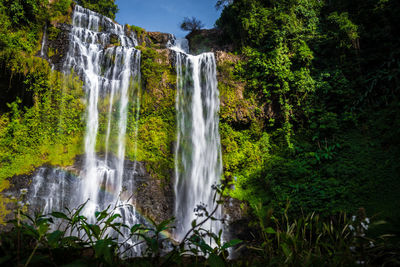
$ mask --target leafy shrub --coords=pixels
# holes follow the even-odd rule
[[[222,243],[221,232],[217,235],[201,227],[207,220],[219,220],[213,216],[218,208],[218,203],[212,212],[204,211],[205,217],[198,223],[195,219],[192,223],[192,228],[181,241],[174,245],[168,237],[163,237],[162,233],[172,229],[173,218],[157,224],[150,220],[149,225],[137,224],[130,227],[120,222],[119,205],[109,206],[104,210],[95,213],[96,222],[92,223],[80,213],[85,208],[85,203],[72,210],[67,209],[67,213],[59,212],[53,212],[49,214],[36,214],[32,216],[27,213],[28,205],[25,200],[27,190],[22,188],[20,197],[14,200],[17,207],[15,211],[15,219],[11,221],[14,226],[14,231],[2,234],[2,241],[0,249],[0,263],[5,264],[13,264],[18,265],[23,262],[27,267],[30,263],[41,264],[92,264],[109,266],[114,265],[126,265],[130,260],[138,264],[149,264],[155,266],[175,264],[182,264],[183,258],[189,256],[208,263],[213,267],[217,263],[225,263],[227,255],[227,249],[239,244],[241,240],[234,240]],[[142,258],[123,260],[128,250],[141,245],[145,245]],[[210,247],[208,238],[213,238],[216,244],[214,248]],[[168,244],[172,249],[163,250]],[[130,234],[123,234],[125,228]],[[218,193],[222,191],[215,187]],[[111,230],[115,234],[110,234]]]
[[[116,4],[115,5],[115,0],[77,0],[76,2],[86,8],[90,9],[103,15],[112,18],[110,19],[115,19],[115,16],[118,11],[118,8]]]

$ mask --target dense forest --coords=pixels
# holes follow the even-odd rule
[[[217,62],[218,84],[221,101],[219,128],[221,138],[223,173],[219,204],[234,203],[234,214],[241,213],[230,242],[223,242],[221,234],[208,232],[202,234],[201,224],[192,224],[194,236],[187,240],[192,246],[190,256],[184,257],[185,246],[180,243],[164,255],[160,252],[164,244],[158,239],[161,232],[171,230],[168,225],[173,221],[154,222],[155,228],[142,230],[153,234],[146,238],[138,225],[132,232],[144,238],[149,253],[142,259],[121,259],[117,241],[100,237],[109,229],[119,227],[112,211],[105,211],[98,217],[107,222],[100,231],[85,225],[78,212],[69,214],[53,213],[54,217],[65,220],[72,229],[80,227],[101,242],[76,240],[57,231],[50,233],[51,218],[31,218],[31,223],[21,223],[21,213],[26,213],[26,205],[18,206],[14,232],[1,233],[0,264],[61,265],[65,263],[97,266],[142,264],[185,266],[194,263],[207,266],[394,266],[400,264],[399,238],[400,216],[400,41],[397,29],[400,24],[400,1],[391,0],[218,0],[215,7],[222,10],[213,30],[194,29],[187,37],[192,47],[200,44],[202,52],[211,50],[222,55]],[[73,6],[77,4],[114,19],[118,9],[113,0],[94,1],[90,0],[1,0],[0,8],[0,190],[6,190],[12,186],[12,177],[30,174],[43,165],[66,167],[73,165],[76,157],[83,154],[85,95],[80,77],[74,73],[66,74],[52,67],[66,52],[49,45],[46,57],[42,55],[42,41],[46,33],[49,43],[57,44],[64,31],[58,26],[70,23]],[[169,62],[168,53],[153,40],[152,34],[136,26],[126,25],[141,41],[137,47],[142,52],[140,119],[128,121],[126,159],[145,162],[146,170],[164,186],[170,183],[174,167],[173,143],[175,139],[175,69]],[[0,197],[0,222],[4,224],[12,201],[4,193]],[[99,116],[99,129],[105,129],[108,118]],[[205,241],[214,237],[217,247],[211,248]],[[132,104],[129,110],[130,117],[135,117],[136,107]],[[98,109],[106,109],[109,100],[105,100]],[[96,148],[100,153],[105,150],[100,142]],[[214,220],[209,210],[204,218]],[[138,127],[137,139],[133,129]],[[238,257],[227,258],[229,253]],[[21,244],[20,239],[30,241]]]
[[[254,94],[264,116],[256,116],[248,125],[230,129],[241,134],[237,138],[243,145],[236,156],[243,154],[243,159],[260,159],[245,166],[239,173],[234,172],[237,178],[236,185],[241,189],[235,197],[247,200],[254,205],[260,200],[264,206],[284,207],[289,199],[293,211],[317,211],[323,214],[331,214],[341,210],[353,212],[359,207],[365,207],[372,214],[385,214],[399,224],[399,214],[395,214],[399,203],[397,197],[399,166],[397,162],[399,157],[398,136],[398,72],[399,40],[396,36],[396,26],[399,22],[396,13],[400,6],[393,1],[234,1],[225,7],[220,18],[215,25],[223,31],[223,39],[232,44],[244,59],[234,67],[233,76],[245,82],[247,94]],[[261,152],[254,156],[255,149],[246,150],[246,141],[260,148]],[[220,128],[225,129],[225,121]]]

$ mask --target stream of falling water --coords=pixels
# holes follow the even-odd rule
[[[93,220],[95,211],[106,208],[109,204],[124,200],[120,198],[123,187],[125,148],[125,139],[127,123],[129,92],[133,90],[132,81],[139,84],[140,72],[140,51],[134,48],[137,42],[134,36],[126,36],[123,27],[100,15],[76,5],[72,19],[73,25],[71,32],[70,47],[66,61],[66,71],[71,67],[84,77],[87,97],[87,119],[85,142],[85,161],[82,186],[81,187],[81,202],[89,200],[83,211],[86,217]],[[106,152],[104,161],[98,159],[96,153],[96,147],[99,123],[99,99],[108,95],[109,99],[105,148]],[[110,136],[112,125],[114,101],[118,101],[117,144],[117,155],[111,161],[108,157],[110,146]],[[118,36],[119,45],[109,47],[111,35]],[[113,193],[107,195],[102,192],[102,187]],[[128,184],[128,189],[132,189],[132,182]],[[137,96],[135,102],[139,101]]]
[[[175,46],[171,48],[176,53],[177,87],[176,105],[177,115],[177,144],[175,154],[175,214],[177,221],[175,236],[180,241],[190,229],[192,221],[197,218],[194,210],[199,205],[205,206],[210,213],[214,209],[216,204],[212,201],[215,192],[212,188],[213,184],[219,183],[222,172],[222,161],[219,131],[219,93],[217,85],[216,68],[216,61],[213,53],[205,53],[195,56],[189,54],[187,39],[175,40]],[[216,233],[222,228],[221,221],[209,221],[202,227]],[[219,207],[214,217],[218,218],[222,215]]]
[[[82,170],[79,175],[82,179],[75,179],[60,169],[49,170],[42,167],[33,179],[31,202],[43,203],[44,212],[50,212],[54,210],[62,211],[65,207],[74,208],[87,201],[82,213],[90,223],[96,222],[95,212],[115,204],[120,207],[118,211],[122,216],[121,221],[129,227],[139,222],[133,203],[134,199],[130,195],[134,190],[134,182],[135,168],[124,168],[125,162],[125,144],[128,116],[129,101],[134,104],[136,113],[134,119],[139,120],[139,105],[140,63],[141,56],[140,51],[134,48],[138,44],[134,34],[127,35],[123,27],[110,19],[80,6],[76,5],[73,13],[69,47],[63,66],[63,72],[68,73],[73,69],[83,80],[86,94],[86,132],[84,141],[85,153]],[[99,143],[103,141],[100,134],[104,135],[105,157],[98,157],[97,152]],[[100,115],[107,119],[105,133],[99,133],[99,125]],[[131,255],[137,254],[140,247],[136,246],[135,251],[131,251]],[[115,45],[110,43],[113,38]]]

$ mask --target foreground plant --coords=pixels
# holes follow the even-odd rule
[[[151,220],[146,224],[137,224],[130,227],[121,222],[119,210],[128,204],[115,204],[95,213],[95,221],[91,222],[81,214],[87,202],[72,210],[66,208],[66,213],[57,211],[47,214],[38,213],[31,216],[27,211],[25,200],[26,191],[21,194],[20,199],[16,200],[18,204],[15,214],[15,219],[11,221],[16,231],[2,234],[0,256],[0,264],[19,265],[25,265],[45,264],[58,265],[68,263],[74,264],[107,265],[125,265],[132,261],[136,264],[150,264],[154,266],[176,264],[182,264],[184,258],[190,257],[198,261],[203,261],[207,258],[211,266],[222,266],[217,264],[224,263],[227,258],[227,249],[239,243],[240,239],[222,243],[222,230],[217,234],[203,228],[202,225],[209,220],[220,220],[213,217],[222,200],[218,200],[215,208],[210,214],[204,207],[200,208],[205,216],[200,222],[193,221],[192,227],[181,242],[176,242],[164,234],[173,230],[174,217],[158,224]],[[140,246],[142,253],[139,258],[131,259],[130,251]],[[215,187],[216,190],[214,200],[218,194],[222,192],[220,187]],[[213,246],[206,240],[213,240]],[[14,240],[18,240],[16,248]]]
[[[1,234],[0,265],[19,266],[52,265],[56,266],[65,264],[99,266],[193,266],[364,266],[395,266],[400,264],[400,250],[387,241],[390,236],[384,235],[374,239],[367,236],[369,227],[375,224],[366,217],[363,208],[353,217],[342,213],[327,219],[313,213],[294,219],[289,218],[286,208],[280,218],[274,216],[271,208],[265,215],[261,206],[254,207],[259,220],[257,224],[260,230],[259,239],[254,242],[246,242],[236,239],[225,242],[221,230],[217,234],[203,227],[207,221],[222,220],[214,216],[223,201],[222,187],[215,186],[214,202],[217,204],[211,212],[201,205],[196,208],[198,218],[192,222],[191,228],[181,241],[172,240],[166,233],[173,231],[174,217],[158,224],[151,220],[145,224],[137,224],[130,227],[121,222],[119,211],[125,204],[115,204],[95,213],[95,221],[91,222],[81,213],[87,203],[65,212],[54,212],[44,215],[39,213],[32,216],[27,213],[26,192],[21,190],[21,197],[16,201],[15,219],[11,221],[15,231]],[[228,260],[229,251],[241,244],[238,260]],[[130,252],[139,247],[142,255],[134,255]]]
[[[268,210],[267,214],[261,214],[262,209],[260,205],[255,207],[258,217],[262,242],[256,244],[248,245],[250,249],[256,252],[259,258],[254,262],[274,266],[382,266],[397,266],[400,262],[400,251],[396,248],[391,247],[391,244],[388,239],[393,236],[387,235],[382,235],[375,239],[366,236],[369,222],[370,224],[370,219],[366,217],[364,209],[360,209],[357,215],[349,216],[343,212],[328,218],[322,218],[317,214],[313,213],[302,216],[296,219],[290,219],[288,215],[289,203],[280,218],[274,217],[272,209]],[[385,222],[376,222],[379,224]]]

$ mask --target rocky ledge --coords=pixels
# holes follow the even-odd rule
[[[78,156],[74,165],[63,168],[48,165],[44,165],[38,168],[31,174],[15,176],[9,179],[10,183],[10,187],[1,193],[3,197],[9,198],[14,197],[18,198],[22,188],[28,189],[27,199],[30,203],[29,210],[33,213],[43,211],[49,203],[49,196],[51,196],[51,202],[54,209],[59,209],[63,210],[65,206],[70,206],[66,203],[75,203],[76,206],[80,204],[77,191],[75,190],[79,190],[77,184],[81,182],[80,173],[84,170],[84,156]],[[157,224],[173,216],[174,196],[172,187],[169,185],[161,185],[160,180],[153,178],[146,170],[144,163],[125,160],[124,165],[124,170],[123,184],[127,181],[133,181],[133,192],[126,192],[135,198],[135,205],[136,209],[143,218],[152,218]],[[8,202],[6,206],[9,211],[15,209],[15,202]],[[115,161],[113,156],[109,156],[109,165],[112,167]],[[12,213],[9,213],[5,219],[8,220],[12,218]],[[98,160],[103,162],[104,158],[100,155]],[[101,192],[98,197],[103,197]],[[68,208],[76,208],[74,205]]]

